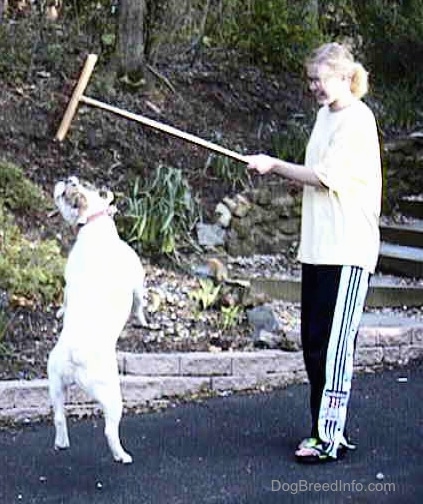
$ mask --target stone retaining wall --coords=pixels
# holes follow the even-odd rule
[[[122,373],[121,380],[124,403],[127,408],[148,406],[164,399],[188,397],[200,394],[216,394],[257,389],[266,389],[306,381],[306,376],[301,351],[291,352],[272,350],[264,350],[256,352],[188,353],[164,354],[141,354],[119,353],[118,357],[120,369]],[[367,371],[386,365],[404,365],[423,356],[423,324],[410,327],[366,327],[361,329],[356,350],[355,365],[356,371]],[[51,413],[47,380],[39,379],[30,381],[6,381],[0,383],[0,418],[22,420],[45,416]],[[98,410],[98,406],[77,388],[72,387],[69,392],[67,409],[69,413],[79,415],[92,413]],[[290,339],[298,339],[298,334],[291,334]]]

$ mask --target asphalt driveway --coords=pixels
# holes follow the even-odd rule
[[[351,406],[352,416],[349,429],[360,448],[342,461],[312,467],[298,465],[293,458],[293,451],[298,440],[308,433],[307,400],[307,385],[295,385],[268,393],[229,396],[176,405],[160,412],[124,416],[121,429],[124,446],[134,455],[134,465],[120,466],[112,461],[103,436],[102,418],[70,421],[71,449],[57,453],[53,451],[53,428],[50,423],[30,424],[14,429],[1,429],[0,434],[0,503],[98,504],[196,504],[217,503],[222,504],[299,503],[423,503],[422,395],[423,385],[423,365],[415,364],[406,368],[358,376],[354,379]]]

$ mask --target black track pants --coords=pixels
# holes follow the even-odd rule
[[[304,360],[310,384],[310,404],[312,424],[311,436],[319,438],[328,443],[330,454],[336,457],[336,451],[340,443],[345,442],[344,434],[348,402],[350,393],[353,368],[353,359],[355,340],[367,293],[370,274],[361,268],[352,266],[320,265],[303,264],[302,269],[301,320],[301,332]]]

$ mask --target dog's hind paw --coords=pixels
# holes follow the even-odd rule
[[[115,461],[124,464],[130,464],[134,461],[133,460],[132,456],[127,453],[123,453],[121,456],[115,457]]]
[[[68,449],[70,446],[70,444],[68,442],[67,444],[65,443],[60,445],[55,443],[54,448],[55,451],[60,451]]]
[[[131,321],[131,325],[135,328],[149,328],[149,324],[146,319],[143,312],[142,311],[137,313],[132,317]]]

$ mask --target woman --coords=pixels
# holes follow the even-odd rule
[[[306,62],[310,90],[321,105],[307,146],[304,165],[296,164],[262,154],[247,156],[248,168],[261,174],[274,173],[303,184],[302,220],[299,259],[302,264],[301,331],[304,360],[310,384],[311,435],[300,443],[296,452],[296,459],[303,463],[324,462],[334,460],[344,454],[348,448],[354,448],[347,440],[345,425],[352,378],[354,345],[358,327],[362,314],[370,277],[376,266],[379,248],[379,224],[381,193],[381,173],[380,150],[374,113],[360,100],[367,91],[367,73],[361,64],[356,62],[348,49],[339,43],[328,43],[318,48]]]

